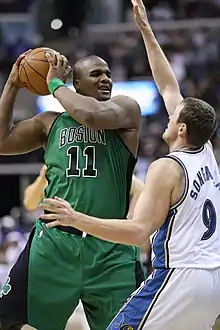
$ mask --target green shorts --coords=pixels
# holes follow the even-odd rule
[[[138,287],[143,279],[143,275],[138,256],[138,249],[134,247],[107,242],[91,236],[82,237],[82,233],[75,234],[57,229],[47,229],[42,221],[37,221],[25,249],[12,269],[1,294],[0,305],[0,320],[12,320],[17,324],[28,324],[40,330],[63,330],[69,318],[81,299],[91,330],[105,330],[131,293]]]

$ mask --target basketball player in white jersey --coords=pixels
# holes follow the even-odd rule
[[[153,240],[154,262],[154,272],[127,301],[109,326],[107,330],[120,329],[135,330],[139,329],[160,330],[210,330],[219,314],[220,298],[220,175],[211,144],[209,141],[216,128],[216,115],[213,108],[204,101],[193,98],[183,99],[175,76],[150,27],[142,0],[133,0],[135,20],[141,32],[146,48],[154,79],[163,98],[169,115],[169,122],[163,136],[170,149],[170,154],[152,163],[147,174],[145,188],[138,200],[131,220],[109,219],[99,219],[82,214],[73,210],[68,203],[58,198],[45,200],[43,208],[52,213],[43,215],[44,219],[52,221],[46,226],[51,227],[59,225],[71,226],[102,239],[120,243],[142,246],[152,233],[157,230]]]

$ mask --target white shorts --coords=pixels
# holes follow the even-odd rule
[[[90,329],[88,325],[84,310],[81,301],[80,302],[74,311],[74,312],[68,321],[67,325],[65,330],[88,330]]]
[[[133,293],[113,320],[107,329],[111,330],[115,329],[132,330],[210,330],[214,324],[215,320],[220,313],[220,269],[212,270],[190,269],[161,269],[153,272],[149,278]]]

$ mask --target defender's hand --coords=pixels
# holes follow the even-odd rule
[[[46,80],[48,84],[52,79],[57,78],[61,80],[65,83],[68,76],[71,71],[71,67],[69,66],[68,61],[64,55],[60,55],[58,52],[54,52],[52,53],[46,53],[46,56],[48,60],[50,68],[49,69]]]
[[[131,1],[133,5],[134,19],[136,24],[140,30],[145,29],[148,24],[148,19],[145,7],[142,0],[131,0]]]
[[[13,66],[8,78],[7,83],[12,85],[19,89],[20,88],[24,87],[19,78],[19,66],[21,62],[25,57],[27,53],[31,51],[30,49],[19,56]]]
[[[60,198],[56,197],[53,199],[47,198],[42,201],[44,202],[40,204],[40,206],[43,210],[51,212],[50,214],[45,214],[40,217],[45,220],[50,221],[46,226],[49,228],[59,226],[59,225],[66,226],[70,226],[74,227],[74,220],[78,218],[80,213],[79,213],[72,209],[71,205],[66,201]]]

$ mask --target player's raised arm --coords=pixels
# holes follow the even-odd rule
[[[140,107],[134,99],[126,96],[117,96],[110,99],[111,94],[112,82],[110,76],[110,72],[106,62],[98,57],[97,56],[93,56],[96,60],[85,59],[86,64],[81,69],[83,77],[83,84],[80,84],[80,79],[78,79],[77,86],[78,90],[75,92],[63,85],[65,73],[68,67],[68,62],[66,58],[58,53],[55,54],[47,54],[47,57],[50,64],[50,69],[48,73],[47,80],[49,89],[68,113],[71,116],[80,123],[85,125],[93,129],[121,129],[126,128],[128,129],[139,128],[141,119],[141,112]],[[86,90],[80,87],[82,85],[87,85]],[[84,94],[88,95],[92,94],[97,96],[84,96]]]
[[[153,77],[159,91],[165,103],[166,108],[169,115],[173,113],[177,105],[181,102],[183,98],[180,92],[179,85],[172,69],[168,61],[155,36],[149,23],[145,7],[142,0],[131,0],[133,5],[134,15],[134,19],[142,35],[143,40],[146,48],[147,54]]]
[[[18,68],[21,61],[27,53],[23,53],[18,59],[14,65],[7,81],[4,87],[0,100],[0,154],[5,155],[22,154],[36,149],[42,147],[43,143],[46,138],[46,134],[44,126],[45,121],[47,121],[48,114],[42,114],[38,115],[31,119],[26,120],[15,125],[13,123],[13,109],[16,96],[20,87],[18,72]]]
[[[53,221],[47,225],[50,227],[61,225],[72,226],[78,229],[105,240],[126,244],[142,246],[145,242],[155,230],[159,229],[166,219],[168,215],[169,209],[171,204],[176,202],[179,197],[179,189],[182,183],[182,171],[179,165],[172,159],[167,158],[158,160],[151,165],[147,175],[145,187],[137,202],[132,220],[112,220],[100,219],[79,213],[73,210],[67,202],[60,199],[45,199],[42,207],[47,211],[51,212],[51,214],[46,214],[42,216],[43,219]]]

